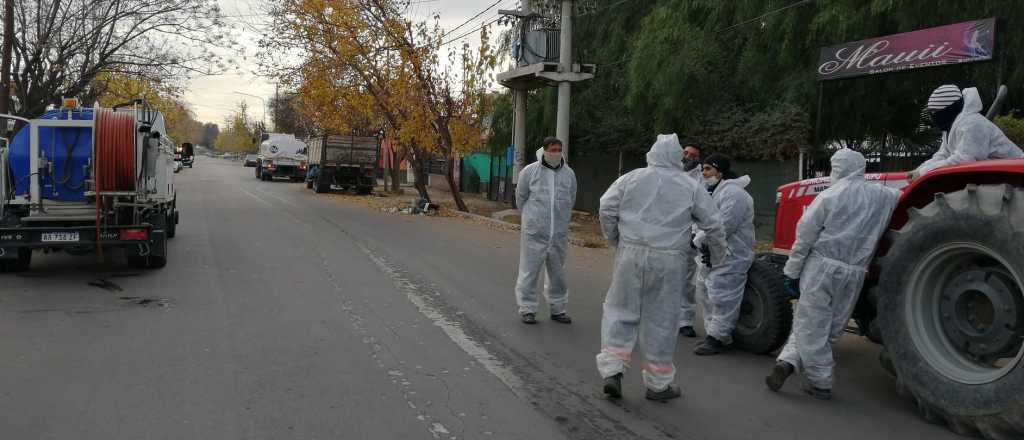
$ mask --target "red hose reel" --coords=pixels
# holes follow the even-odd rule
[[[118,112],[108,109],[99,109],[95,117],[95,127],[96,133],[94,151],[96,192],[127,191],[132,191],[136,190],[135,159],[135,119],[133,113]]]

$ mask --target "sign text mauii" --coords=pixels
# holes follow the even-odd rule
[[[993,56],[995,36],[995,18],[965,22],[876,38],[847,43],[822,49],[818,68],[819,80],[827,80],[877,74],[935,66],[990,60]]]

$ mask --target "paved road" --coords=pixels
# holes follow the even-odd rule
[[[598,348],[601,304],[608,283],[612,254],[607,250],[572,249],[570,267],[572,326],[543,321],[532,328],[518,323],[512,292],[518,253],[518,236],[459,220],[389,215],[306,190],[303,185],[257,181],[237,163],[205,158],[178,176],[182,219],[165,270],[135,273],[118,264],[98,264],[90,257],[37,255],[31,273],[0,276],[0,438],[18,439],[212,439],[529,438],[770,439],[959,438],[918,418],[911,403],[897,397],[894,382],[876,365],[877,348],[851,335],[843,341],[836,399],[824,404],[799,395],[795,380],[780,395],[765,391],[762,381],[772,359],[738,353],[700,359],[690,353],[692,341],[681,341],[677,359],[684,399],[665,404],[644,401],[637,369],[627,374],[625,400],[615,404],[602,398],[593,359]]]

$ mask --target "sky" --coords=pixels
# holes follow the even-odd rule
[[[233,26],[237,41],[245,47],[244,53],[222,52],[224,56],[234,59],[239,68],[222,75],[199,77],[191,80],[184,96],[200,121],[221,124],[240,101],[245,101],[250,109],[250,117],[259,120],[265,117],[268,122],[271,118],[265,111],[265,105],[276,91],[272,79],[256,75],[255,57],[259,49],[257,45],[259,35],[255,30],[262,21],[259,14],[263,0],[217,0],[227,20]],[[441,26],[447,30],[456,28],[498,0],[413,0],[406,14],[418,21],[427,20],[435,13],[439,13]],[[503,0],[496,6],[464,26],[453,32],[453,38],[472,30],[481,24],[497,18],[499,9],[514,9],[518,0]],[[465,37],[464,41],[474,47],[479,46],[479,32],[474,32]],[[491,31],[499,29],[495,23]]]

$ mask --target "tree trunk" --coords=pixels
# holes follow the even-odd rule
[[[405,157],[393,151],[389,153],[391,156],[391,168],[389,169],[391,176],[391,192],[397,194],[400,190],[400,178],[401,164]]]
[[[456,183],[454,177],[455,160],[453,155],[449,153],[447,160],[446,179],[458,210],[462,212],[468,212],[468,209],[464,201],[461,196],[458,185]]]
[[[415,181],[414,185],[419,194],[420,198],[429,201],[431,201],[427,188],[427,184],[426,179],[427,179],[426,160],[421,155],[417,155],[412,162],[415,175]]]

